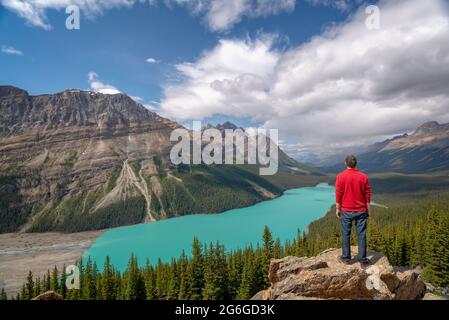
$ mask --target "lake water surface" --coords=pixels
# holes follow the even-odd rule
[[[323,217],[334,202],[334,188],[326,184],[320,184],[315,187],[308,187],[288,190],[280,197],[272,200],[259,203],[249,207],[230,210],[220,214],[200,215],[191,215],[155,222],[111,229],[96,239],[92,246],[84,254],[84,260],[89,256],[102,267],[106,256],[110,257],[113,264],[120,270],[124,270],[132,253],[136,254],[141,265],[149,258],[151,263],[155,264],[159,258],[165,262],[169,262],[172,257],[177,257],[184,251],[190,255],[192,241],[195,236],[203,243],[214,242],[218,241],[225,246],[227,250],[241,248],[251,243],[255,244],[261,240],[262,232],[265,225],[269,226],[275,238],[279,238],[282,242],[288,239],[292,239],[296,236],[298,227],[302,232],[313,221]]]

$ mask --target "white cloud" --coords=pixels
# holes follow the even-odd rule
[[[222,39],[215,48],[206,52],[196,61],[175,66],[183,81],[165,87],[161,108],[162,114],[182,120],[203,118],[218,114],[250,118],[268,127],[280,129],[281,138],[299,143],[302,148],[324,149],[376,140],[391,134],[401,133],[409,130],[428,120],[449,121],[449,14],[443,0],[386,0],[379,3],[381,10],[381,30],[368,30],[365,26],[366,17],[363,8],[344,24],[334,27],[301,46],[280,52],[275,49],[272,38],[266,36],[256,40]]]
[[[146,59],[146,62],[150,64],[157,64],[161,61],[154,59],[156,58],[150,58]]]
[[[130,98],[134,100],[134,101],[138,103],[142,103],[143,101],[143,99],[141,97],[137,96],[132,96],[131,94]]]
[[[109,84],[107,84],[100,80],[98,74],[92,71],[88,73],[88,80],[91,91],[111,95],[118,94],[123,93],[115,87]],[[142,98],[138,96],[130,95],[129,96],[131,99],[140,104],[146,108],[151,111],[157,111],[159,107],[159,103],[154,101],[147,102]]]
[[[230,29],[244,17],[252,18],[278,14],[282,12],[289,12],[293,10],[295,6],[296,0],[163,0],[169,8],[175,5],[185,7],[195,16],[200,16],[208,27],[213,31],[225,31]],[[124,7],[130,7],[137,3],[143,3],[147,2],[152,6],[157,6],[157,0],[45,0],[3,0],[2,5],[10,10],[15,12],[30,24],[50,31],[51,27],[48,21],[46,12],[51,9],[58,10],[64,9],[69,5],[76,5],[82,10],[82,14],[92,17],[100,15],[106,10]]]
[[[210,30],[220,32],[229,30],[236,24],[241,21],[243,17],[254,18],[272,15],[276,15],[282,12],[290,12],[295,9],[296,0],[165,0],[166,4],[170,6],[175,4],[187,7],[193,15],[201,16]]]
[[[129,7],[138,1],[130,0],[3,0],[1,4],[10,10],[15,12],[20,16],[26,20],[29,24],[49,30],[51,29],[51,25],[48,22],[46,13],[48,9],[61,10],[70,5],[77,5],[87,17],[93,17],[101,14],[106,10],[114,8]]]
[[[7,46],[3,45],[1,48],[2,53],[8,54],[11,55],[18,55],[22,56],[25,54],[22,51],[11,46]]]
[[[110,94],[110,95],[122,93],[117,88],[109,84],[106,84],[102,82],[102,81],[98,79],[99,77],[97,73],[91,71],[91,72],[88,73],[88,80],[90,87],[91,91],[98,92],[104,94]],[[137,98],[139,97],[135,97],[133,98]]]
[[[346,11],[350,9],[354,6],[356,6],[360,4],[364,0],[305,0],[308,2],[314,5],[320,5],[329,6],[333,7],[342,11]]]

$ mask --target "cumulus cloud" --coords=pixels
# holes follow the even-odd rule
[[[7,46],[3,45],[1,48],[2,53],[4,53],[10,55],[17,55],[22,56],[24,55],[22,51],[11,46]]]
[[[110,94],[110,95],[122,93],[117,88],[109,84],[106,84],[102,82],[99,78],[98,74],[92,71],[88,73],[88,80],[90,87],[91,91],[98,92],[104,94]],[[138,97],[134,97],[134,99],[141,99]]]
[[[381,14],[381,30],[368,30],[365,26],[366,15],[363,8],[344,24],[333,27],[300,46],[281,51],[277,51],[273,37],[263,37],[255,40],[241,39],[221,40],[214,49],[204,53],[198,60],[177,65],[176,69],[183,81],[165,87],[160,111],[166,115],[182,120],[203,118],[218,114],[249,118],[270,128],[279,128],[282,139],[298,142],[298,148],[328,148],[374,141],[387,135],[405,132],[429,120],[449,121],[449,16],[448,9],[443,0],[384,0],[379,3]]]

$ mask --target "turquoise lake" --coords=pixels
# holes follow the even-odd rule
[[[334,202],[334,188],[326,184],[320,184],[315,187],[308,187],[288,190],[281,196],[275,199],[258,203],[249,207],[230,210],[220,214],[198,215],[190,215],[151,223],[115,228],[108,231],[96,239],[92,246],[84,254],[84,259],[90,256],[99,266],[103,266],[106,256],[110,257],[112,263],[120,270],[124,270],[132,253],[137,256],[140,264],[145,263],[147,257],[153,265],[160,259],[165,262],[169,262],[172,257],[177,257],[184,251],[190,255],[193,238],[197,237],[201,243],[218,242],[225,245],[227,250],[241,248],[251,243],[255,244],[261,241],[262,232],[265,225],[269,226],[274,236],[282,241],[296,237],[298,227],[303,232],[311,222],[324,216]]]

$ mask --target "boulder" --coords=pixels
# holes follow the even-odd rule
[[[32,299],[33,300],[63,300],[63,296],[53,291],[48,291],[46,292],[41,294]]]
[[[366,267],[361,265],[354,260],[347,264],[340,262],[338,257],[342,254],[340,249],[329,249],[314,257],[287,257],[271,261],[268,276],[271,283],[270,288],[255,295],[252,299],[259,300],[291,300],[340,299],[363,300],[411,300],[422,299],[426,292],[426,285],[421,279],[419,273],[413,270],[398,269],[393,267],[385,256],[380,253],[371,251],[367,254],[372,264]],[[353,247],[352,251],[355,256],[358,248]]]

